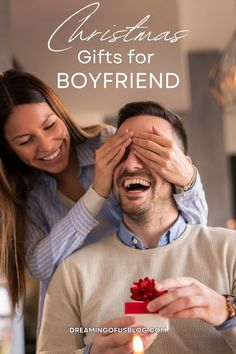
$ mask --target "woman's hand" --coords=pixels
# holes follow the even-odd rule
[[[188,184],[191,180],[193,176],[194,170],[190,157],[185,155],[181,149],[178,145],[173,139],[166,135],[161,132],[155,127],[153,127],[153,133],[136,133],[132,139],[132,143],[134,143],[134,152],[138,158],[144,162],[168,181],[178,186],[182,187]]]
[[[130,145],[132,136],[134,132],[126,130],[121,134],[117,134],[109,137],[106,143],[96,151],[95,166],[95,172],[93,185],[93,189],[102,197],[107,198],[111,190],[112,184],[113,173],[115,168],[122,158],[125,152],[126,147]]]

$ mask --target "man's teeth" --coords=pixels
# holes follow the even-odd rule
[[[54,153],[46,157],[42,158],[44,160],[51,160],[55,158],[59,155],[60,151],[60,148],[58,148]]]
[[[145,180],[137,178],[133,179],[126,179],[124,182],[124,186],[125,188],[129,188],[131,185],[135,184],[144,185],[142,186],[150,187],[151,183]]]

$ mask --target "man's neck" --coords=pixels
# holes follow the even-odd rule
[[[175,223],[178,218],[179,214],[177,209],[173,208],[172,210],[167,213],[155,213],[155,215],[149,216],[145,219],[140,218],[139,221],[132,219],[126,215],[123,215],[123,221],[127,228],[141,240],[145,247],[152,248],[157,247],[158,242],[163,234],[169,230],[171,226]]]

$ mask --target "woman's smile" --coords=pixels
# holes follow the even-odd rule
[[[11,150],[18,155],[19,158],[29,166],[36,168],[55,175],[62,173],[67,167],[69,163],[70,149],[70,136],[67,127],[60,117],[58,117],[46,102],[38,103],[24,104],[16,106],[5,125],[5,136]]]

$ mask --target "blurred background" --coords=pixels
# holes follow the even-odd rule
[[[121,40],[113,43],[101,42],[97,36],[89,41],[74,40],[69,50],[61,52],[53,52],[48,49],[48,40],[57,27],[73,14],[94,1],[74,0],[61,1],[53,0],[0,0],[0,71],[13,67],[28,71],[39,77],[54,89],[80,124],[85,126],[105,121],[115,125],[116,113],[121,106],[130,101],[150,99],[155,100],[183,117],[189,139],[189,153],[200,172],[207,198],[209,209],[209,225],[235,228],[236,208],[236,38],[235,32],[236,18],[236,4],[234,0],[143,0],[139,1],[133,0],[101,0],[99,8],[83,26],[84,34],[90,35],[95,29],[102,32],[118,30],[136,24],[147,15],[151,15],[145,24],[152,33],[156,35],[165,31],[176,32],[180,30],[189,30],[188,36],[174,43],[166,41],[150,42],[145,41],[124,43]],[[85,87],[80,89],[72,87],[57,89],[57,72],[65,72],[71,77],[74,73],[95,74],[107,72],[138,73],[152,73],[157,76],[161,73],[171,72],[179,75],[180,83],[177,88],[116,88],[112,85],[105,89],[100,81],[95,89],[90,81]],[[24,326],[26,340],[22,342],[23,323],[18,321],[20,336],[13,341],[17,348],[16,354],[34,353],[37,294],[37,286],[33,280],[29,278]],[[119,65],[105,62],[81,64],[76,57],[81,50],[92,52],[100,49],[121,54],[124,60],[131,48],[137,53],[154,53],[150,63],[130,64],[125,60]],[[68,46],[67,39],[81,23],[81,19],[89,13],[89,9],[74,17],[68,22],[64,32],[55,37],[54,45],[61,48]]]

